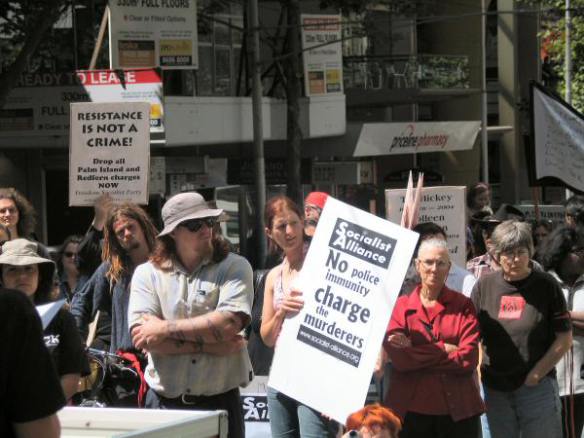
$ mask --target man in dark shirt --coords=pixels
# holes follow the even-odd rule
[[[21,292],[0,288],[0,352],[0,425],[0,436],[8,438],[14,437],[25,438],[42,437],[49,438],[60,437],[60,425],[56,412],[65,405],[65,399],[49,353],[44,344],[40,320],[36,311],[29,299]]]

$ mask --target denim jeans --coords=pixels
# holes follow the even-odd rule
[[[523,385],[516,390],[508,392],[498,391],[488,387],[484,387],[487,417],[492,438],[562,438],[561,409],[557,382],[555,378],[545,377],[535,386],[530,387]]]
[[[480,417],[481,426],[482,438],[491,438],[490,430],[489,427],[486,413],[483,413]],[[482,399],[485,400],[484,388],[481,382],[480,387],[480,391]]]
[[[320,413],[309,407],[277,391],[272,388],[268,387],[267,395],[270,420],[271,436],[275,438],[321,438],[334,436],[329,429],[329,421],[322,417]]]

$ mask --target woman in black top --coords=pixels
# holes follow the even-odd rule
[[[572,341],[570,319],[563,294],[557,282],[551,275],[531,269],[530,261],[534,250],[529,224],[510,220],[497,225],[491,237],[494,247],[494,257],[502,269],[480,277],[475,285],[471,297],[477,311],[482,338],[483,358],[481,369],[490,434],[494,438],[517,438],[521,436],[532,438],[560,438],[562,434],[558,385],[555,376],[555,365],[570,348]]]
[[[14,239],[3,244],[0,256],[1,283],[5,287],[18,290],[26,294],[36,305],[45,304],[51,302],[55,265],[53,261],[37,256],[37,244],[25,239]],[[44,341],[51,355],[61,382],[62,388],[67,400],[76,392],[80,376],[89,374],[89,367],[83,344],[78,332],[73,318],[67,310],[60,308],[44,330]]]

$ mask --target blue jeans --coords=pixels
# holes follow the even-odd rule
[[[309,407],[269,387],[267,393],[270,422],[271,434],[273,438],[320,438],[333,436],[329,430],[329,421],[322,417],[320,413]]]
[[[491,438],[490,430],[489,427],[486,413],[483,413],[480,417],[481,426],[482,438]],[[482,399],[485,400],[484,388],[481,382],[480,387],[480,391]]]
[[[557,382],[555,378],[545,377],[536,386],[530,387],[523,385],[515,391],[503,392],[484,386],[487,417],[492,438],[552,438],[562,438],[561,409]]]

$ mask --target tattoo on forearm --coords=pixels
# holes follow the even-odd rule
[[[196,335],[195,338],[194,342],[195,346],[195,353],[200,353],[203,351],[204,341],[203,337],[199,335]]]
[[[216,327],[213,323],[210,318],[207,318],[207,323],[208,327],[212,334],[215,339],[220,342],[224,340],[223,333],[222,335],[221,330]]]
[[[174,321],[168,321],[167,326],[168,331],[171,338],[172,338],[176,341],[177,345],[184,345],[186,338],[183,332],[179,330],[176,322]]]

